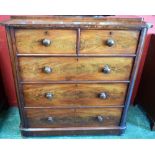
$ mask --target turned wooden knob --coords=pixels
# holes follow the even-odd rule
[[[104,121],[104,117],[99,115],[98,117],[97,115],[97,119],[99,122],[103,122]]]
[[[53,116],[52,118],[51,116],[47,118],[47,121],[52,123],[53,121],[54,123]]]
[[[111,72],[111,67],[110,69],[109,65],[105,65],[103,68],[103,73],[107,74]]]
[[[99,94],[99,98],[102,99],[107,99],[108,95],[106,94],[108,93],[102,92]]]
[[[106,42],[106,46],[107,45],[110,47],[114,45],[115,43],[116,42],[112,39],[108,39]]]
[[[53,94],[49,92],[47,92],[46,94],[45,92],[45,97],[50,100],[53,98]]]
[[[43,67],[43,72],[48,74],[52,72],[52,68],[48,66],[44,66],[46,67]]]
[[[49,39],[43,39],[42,42],[43,45],[46,46],[50,46],[51,44],[51,40]]]

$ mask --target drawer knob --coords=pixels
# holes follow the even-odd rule
[[[99,122],[103,122],[104,121],[104,117],[99,115],[98,117],[97,115],[97,119]]]
[[[107,45],[110,47],[114,45],[115,43],[116,42],[112,39],[108,39],[106,42],[106,46]]]
[[[48,66],[46,66],[43,68],[43,72],[48,74],[52,72],[52,68]]]
[[[53,98],[53,94],[49,92],[47,92],[46,94],[45,92],[45,97],[50,100]]]
[[[107,93],[103,92],[99,94],[99,98],[102,99],[107,99],[108,96]]]
[[[47,118],[48,122],[52,122],[50,123],[54,122],[53,117],[49,117]]]
[[[107,74],[111,72],[111,67],[110,69],[109,65],[105,65],[103,68],[103,73]]]
[[[43,45],[46,46],[50,46],[51,44],[51,40],[49,39],[43,39],[42,42]]]

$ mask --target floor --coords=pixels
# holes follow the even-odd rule
[[[42,137],[33,137],[36,138],[45,138],[56,139],[54,138],[61,139],[63,138],[68,139],[93,139],[91,138],[98,139],[155,139],[155,131],[151,131],[150,128],[150,124],[148,120],[148,119],[143,111],[140,107],[136,106],[135,107],[131,106],[129,110],[127,122],[127,127],[126,131],[123,135],[119,136],[107,136],[103,135],[97,136],[60,136]],[[12,107],[5,111],[0,114],[0,138],[11,139],[20,139],[25,137],[22,137],[18,128],[19,126],[20,121],[19,118],[18,108],[14,107]]]

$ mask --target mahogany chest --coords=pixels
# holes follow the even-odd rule
[[[21,121],[20,130],[24,136],[48,135],[83,134],[121,134],[126,128],[126,119],[132,93],[143,49],[144,41],[149,25],[139,18],[135,18],[131,19],[127,18],[96,16],[14,16],[11,20],[4,22],[7,32],[7,36],[15,82]]]

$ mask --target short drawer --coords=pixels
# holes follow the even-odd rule
[[[15,30],[16,44],[18,53],[30,54],[76,54],[76,31],[72,30],[59,30],[55,29],[51,30],[47,29],[17,29]]]
[[[33,128],[56,128],[75,127],[102,127],[119,126],[122,110],[121,108],[82,108],[78,109],[26,109],[25,111],[28,124],[28,127]]]
[[[74,80],[129,80],[133,62],[134,60],[133,58],[121,57],[103,57],[97,58],[93,57],[87,58],[84,57],[80,58],[74,58],[70,57],[66,58],[60,57],[59,58],[55,57],[34,57],[21,57],[18,59],[19,63],[19,69],[22,82],[23,81],[54,81],[63,80],[67,81]]]
[[[23,87],[23,93],[25,105],[27,107],[43,107],[64,106],[62,107],[71,106],[100,106],[119,105],[123,105],[124,103],[125,98],[128,85],[126,84],[33,84],[35,85],[28,84],[24,84]]]
[[[75,122],[76,126],[87,127],[94,127],[115,126],[119,126],[122,113],[122,108],[82,108],[80,109],[76,109],[75,114]]]
[[[127,30],[83,30],[81,31],[80,52],[82,54],[126,54],[134,54],[136,51],[139,35],[139,31],[134,31],[136,30],[131,31]]]
[[[74,121],[75,123],[75,110],[73,109],[27,109],[25,110],[27,121],[28,119],[28,127],[35,128],[54,128],[67,127],[71,127],[75,126]]]

